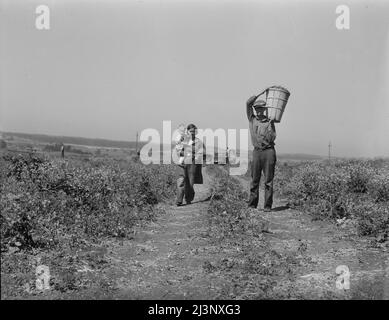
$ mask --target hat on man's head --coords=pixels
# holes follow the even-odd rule
[[[188,131],[192,129],[197,129],[196,125],[192,124],[189,124],[187,127],[187,129]]]
[[[257,108],[258,107],[266,107],[266,101],[259,99],[255,101],[253,105],[253,107]]]

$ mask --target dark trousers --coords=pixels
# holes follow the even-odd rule
[[[184,196],[185,198],[186,203],[193,201],[195,194],[194,187],[194,177],[185,173],[185,174],[180,176],[177,180],[177,188],[178,190],[176,202],[177,204],[181,204],[183,202]]]
[[[275,169],[276,159],[276,153],[274,148],[268,148],[270,149],[262,150],[254,149],[253,154],[253,159],[251,169],[251,178],[252,178],[250,186],[250,196],[248,205],[255,208],[258,206],[259,194],[259,188],[262,171],[265,178],[265,191],[264,208],[271,208],[273,203],[273,181]]]

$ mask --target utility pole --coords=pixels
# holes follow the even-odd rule
[[[139,150],[138,149],[138,130],[136,133],[136,151],[137,155]]]
[[[138,148],[138,130],[136,133],[136,151],[135,149],[136,159],[135,157],[136,161],[138,161],[140,156],[140,152]]]
[[[331,159],[331,146],[332,148],[331,140],[328,145],[328,156],[329,162]]]

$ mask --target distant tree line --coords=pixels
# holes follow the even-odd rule
[[[136,145],[136,141],[118,141],[103,139],[97,139],[78,137],[54,136],[40,134],[36,134],[16,133],[5,133],[3,134],[12,135],[17,137],[29,139],[45,143],[53,143],[57,144],[60,143],[76,145],[85,145],[99,147],[108,147],[127,148],[131,148],[135,149]],[[140,148],[146,144],[145,142],[138,142],[138,147]]]
[[[53,152],[60,152],[61,150],[61,143],[56,143],[54,144],[49,144],[45,145],[43,149],[44,151]],[[64,146],[65,152],[69,152],[81,154],[90,154],[90,152],[84,151],[73,147],[73,149],[70,145],[66,145]]]

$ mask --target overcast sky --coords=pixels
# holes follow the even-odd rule
[[[200,128],[248,128],[245,107],[246,99],[270,85],[283,85],[289,89],[291,96],[281,123],[277,125],[276,147],[278,153],[308,153],[326,155],[329,140],[333,145],[333,154],[339,156],[389,156],[389,1],[364,1],[187,1],[51,0],[1,0],[0,20],[0,130],[9,131],[123,140],[135,140],[135,132],[148,128],[162,129],[162,120],[171,120],[174,128],[180,123],[194,123]],[[337,30],[335,26],[335,7],[340,4],[348,4],[351,12],[351,30]],[[50,7],[50,30],[39,31],[35,27],[35,7],[44,3]]]

